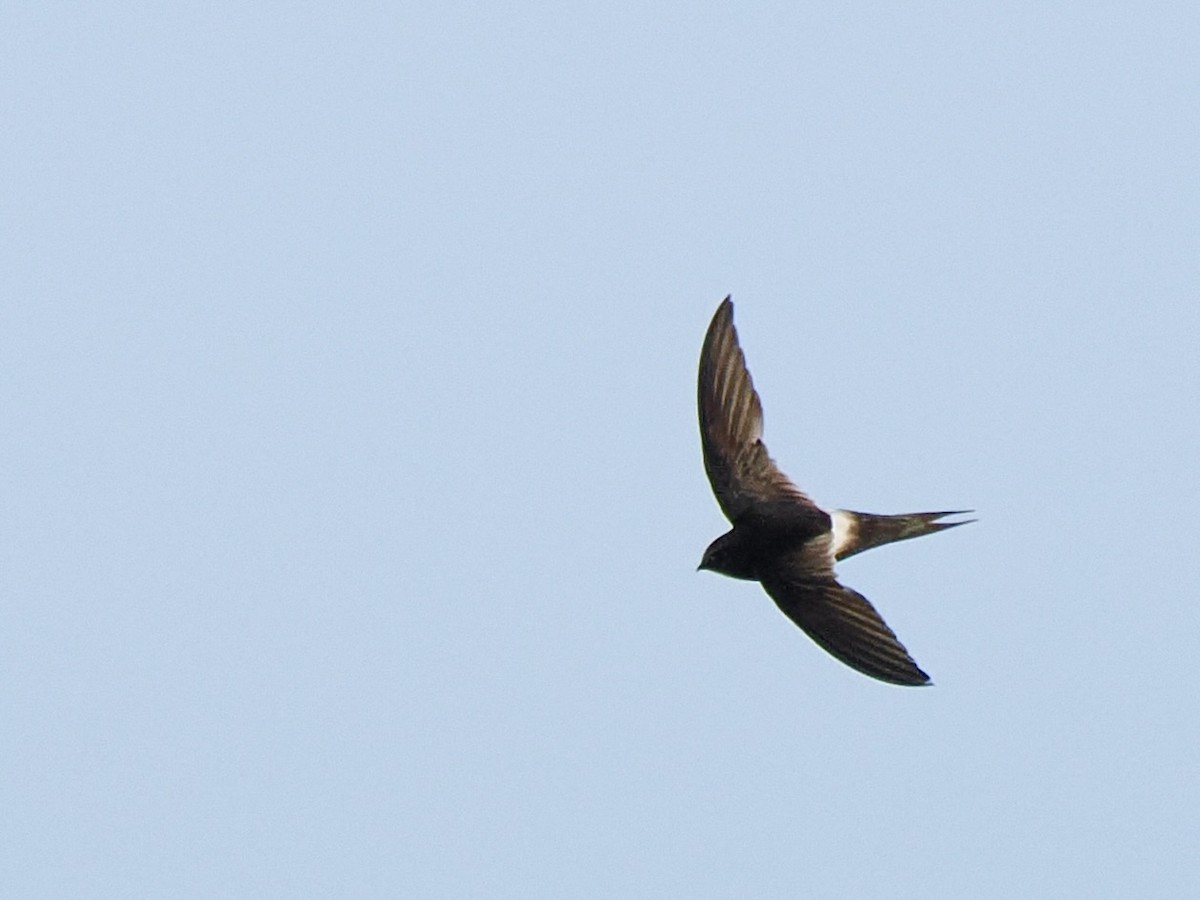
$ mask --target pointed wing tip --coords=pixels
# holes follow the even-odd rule
[[[928,674],[923,671],[913,663],[913,671],[901,675],[889,674],[881,674],[860,670],[868,675],[884,682],[904,687],[933,687],[934,683]]]
[[[705,338],[704,348],[702,350],[702,367],[707,348],[717,339],[717,335],[727,331],[733,333],[733,339],[736,344],[736,333],[733,323],[733,306],[731,295],[727,295],[718,307],[712,316]]]
[[[881,683],[901,687],[933,687],[934,683],[929,675],[925,672],[909,657],[907,666],[899,662],[889,665],[872,664],[863,660],[856,660],[830,653],[838,660],[854,671]]]

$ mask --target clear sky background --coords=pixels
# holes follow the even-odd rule
[[[0,31],[0,409],[0,780],[0,893],[7,897],[1179,897],[1200,895],[1200,576],[1197,559],[1200,356],[1200,13],[1195,3],[869,3],[410,4],[9,4]],[[695,415],[695,366],[707,320],[727,292],[766,412],[766,441],[782,467],[821,503],[878,512],[976,508],[979,524],[875,551],[842,564],[842,579],[872,599],[937,685],[913,690],[879,684],[833,661],[784,618],[758,586],[694,571],[705,545],[726,527],[703,476]]]

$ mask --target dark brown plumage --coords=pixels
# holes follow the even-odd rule
[[[704,465],[720,507],[734,527],[710,544],[699,567],[738,578],[759,581],[784,614],[833,656],[864,674],[897,685],[924,685],[929,680],[870,603],[863,596],[836,581],[834,562],[879,545],[967,523],[937,521],[957,511],[885,516],[819,508],[777,468],[762,441],[762,407],[748,371],[733,323],[733,304],[728,296],[716,311],[705,338],[699,366],[698,403]]]

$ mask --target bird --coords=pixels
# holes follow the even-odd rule
[[[975,520],[941,521],[948,517],[969,514],[971,510],[882,515],[819,507],[776,466],[762,440],[763,411],[734,328],[732,297],[727,295],[714,314],[703,342],[698,373],[698,410],[704,468],[720,508],[733,527],[708,545],[698,569],[759,583],[784,614],[822,648],[844,664],[879,681],[908,687],[932,683],[867,598],[837,580],[834,564],[871,548],[963,525]]]

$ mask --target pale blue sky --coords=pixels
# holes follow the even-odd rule
[[[1181,897],[1200,893],[1200,704],[1197,700],[1200,332],[1200,16],[1194,3],[437,4],[9,4],[0,31],[0,400],[5,486],[0,511],[1,893],[7,897],[847,897],[852,898]],[[839,567],[843,580],[873,599],[937,686],[914,691],[876,683],[834,662],[788,622],[757,586],[694,571],[705,545],[725,527],[701,470],[694,406],[695,361],[712,310],[731,291],[774,457],[819,502],[878,512],[975,507],[980,524],[861,555]]]

